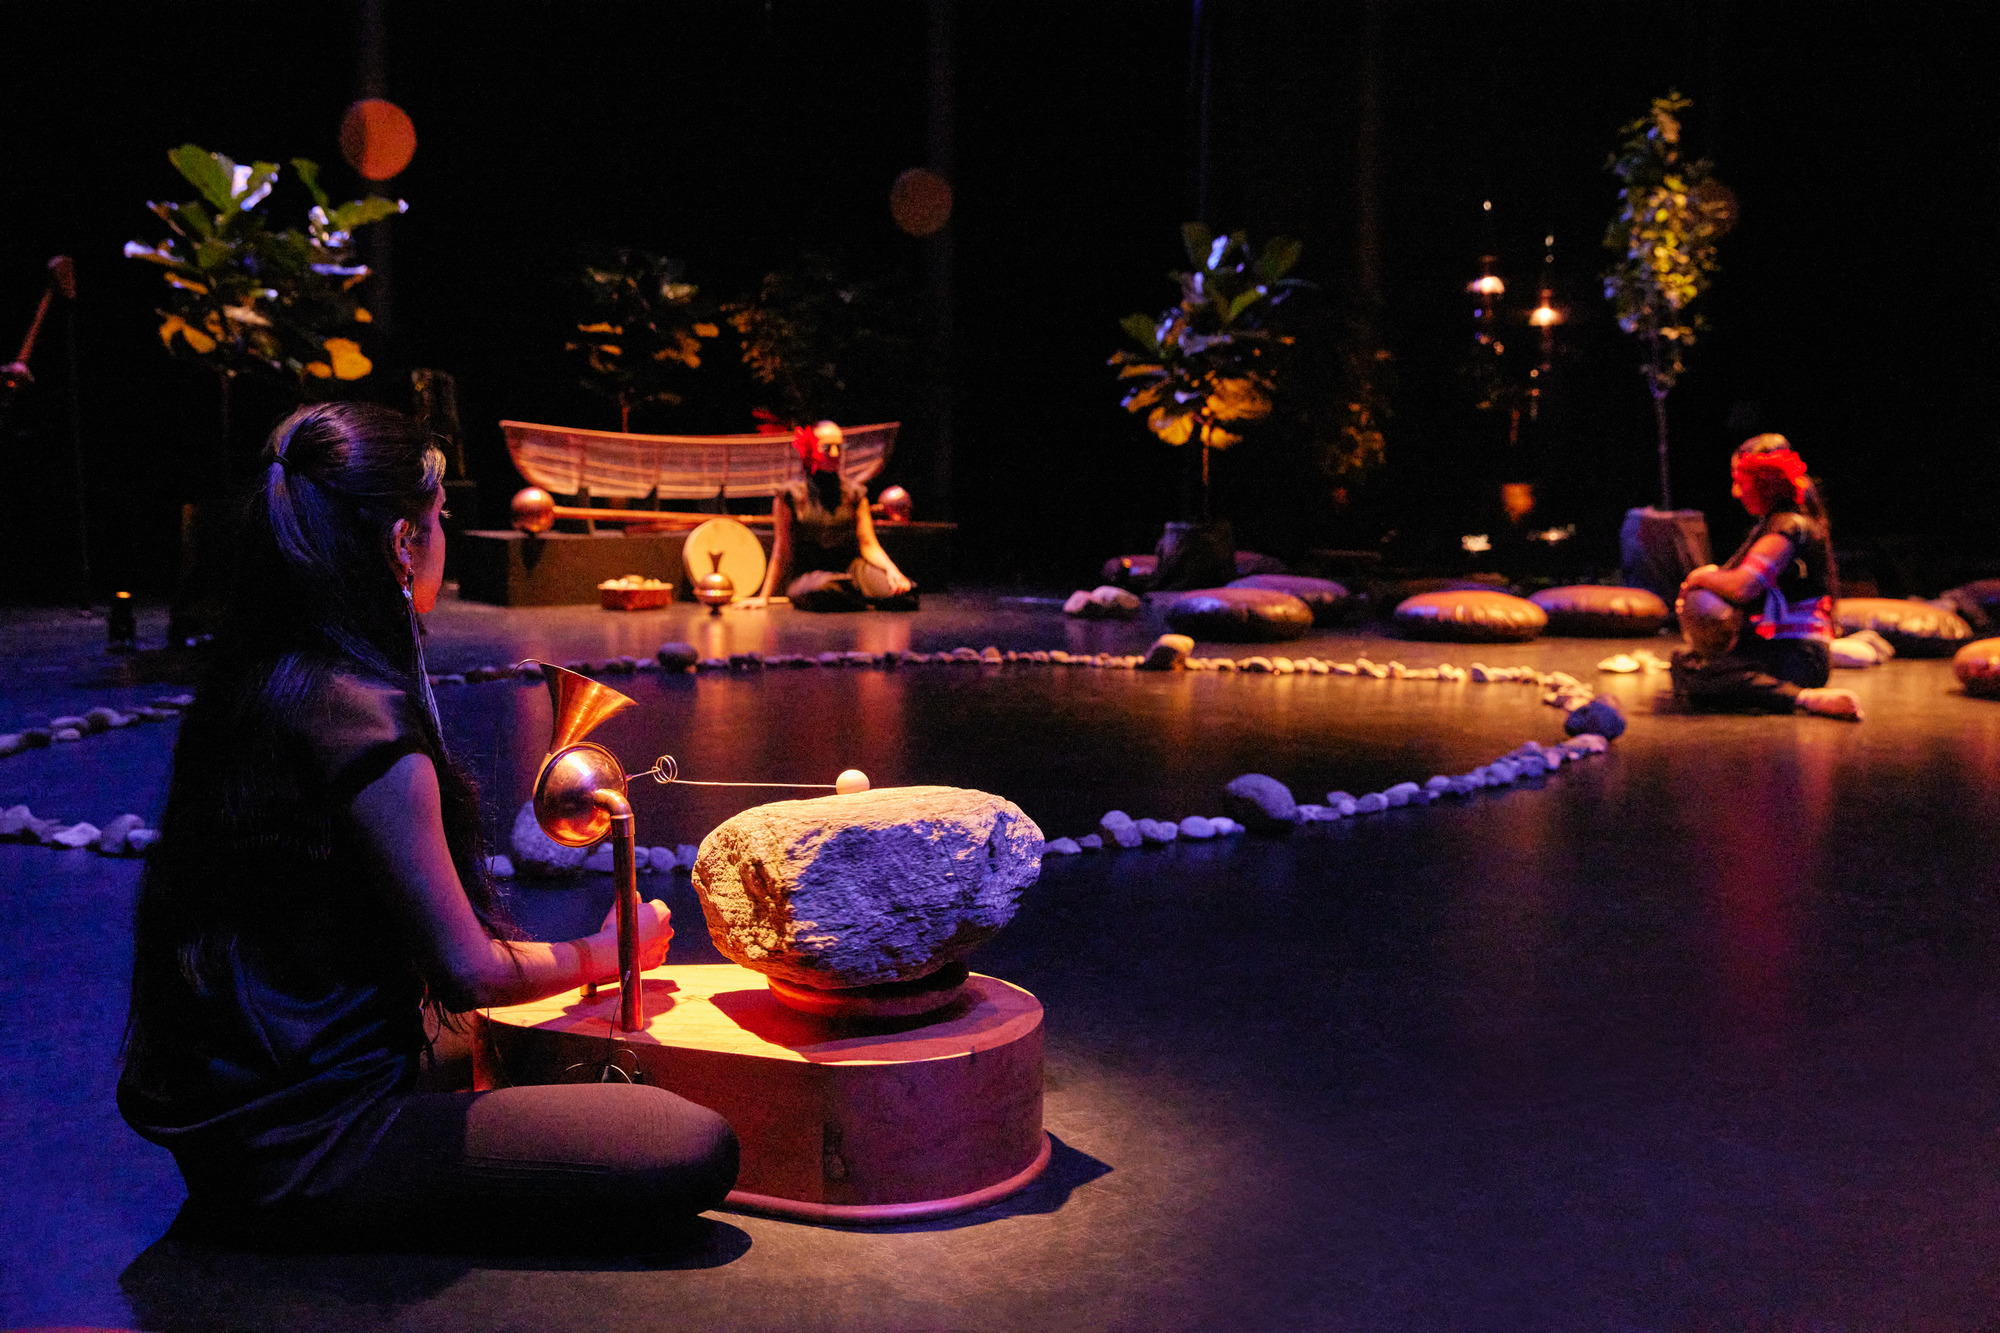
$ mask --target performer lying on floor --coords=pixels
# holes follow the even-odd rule
[[[1742,443],[1732,457],[1732,492],[1758,521],[1735,554],[1724,564],[1698,567],[1685,578],[1676,605],[1691,646],[1675,654],[1672,674],[1676,696],[1692,708],[1718,711],[1789,712],[1796,708],[1826,716],[1860,720],[1859,699],[1850,691],[1824,688],[1829,680],[1836,575],[1826,511],[1802,461],[1782,435],[1762,434]]]
[[[839,472],[843,437],[837,424],[823,420],[809,430],[800,426],[793,439],[806,468],[805,478],[773,497],[773,551],[760,592],[736,604],[745,609],[763,608],[794,564],[801,572],[785,589],[792,606],[806,611],[915,610],[918,605],[913,583],[898,569],[877,540],[865,489],[845,481]]]
[[[476,1007],[527,1002],[615,973],[615,927],[564,944],[520,940],[481,871],[477,793],[444,749],[423,663],[417,616],[434,605],[443,577],[442,456],[412,420],[368,404],[327,404],[300,409],[275,430],[243,525],[231,612],[208,677],[181,725],[163,828],[139,894],[131,1006],[119,1105],[134,1130],[173,1151],[189,1190],[188,1222],[232,1239],[311,1245],[460,1249],[597,1241],[625,1252],[659,1246],[673,1223],[721,1202],[736,1178],[737,1140],[720,1116],[656,1087],[615,1083],[419,1092],[420,1065],[437,1027]],[[641,905],[641,967],[658,965],[672,935],[664,903]]]

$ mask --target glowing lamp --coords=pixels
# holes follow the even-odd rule
[[[410,164],[416,148],[416,137],[412,120],[401,108],[386,100],[372,98],[354,102],[343,115],[339,130],[339,140],[343,157],[358,174],[371,181],[384,181],[396,176]]]
[[[1481,295],[1494,296],[1503,294],[1505,290],[1504,282],[1498,276],[1489,274],[1483,276],[1468,284],[1466,291]]]
[[[1562,315],[1545,301],[1530,313],[1529,321],[1531,325],[1541,328],[1551,327],[1562,322]]]

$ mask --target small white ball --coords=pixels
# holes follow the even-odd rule
[[[842,772],[836,779],[835,788],[837,794],[854,794],[870,791],[870,783],[868,777],[858,769],[849,769]]]

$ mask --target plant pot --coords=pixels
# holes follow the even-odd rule
[[[1236,577],[1236,558],[1232,524],[1227,519],[1205,522],[1168,522],[1156,548],[1156,572],[1151,586],[1153,590],[1181,590],[1224,586]]]
[[[1649,506],[1628,510],[1620,533],[1621,568],[1626,585],[1652,590],[1671,606],[1687,573],[1712,561],[1710,543],[1704,513],[1694,510],[1662,510]]]

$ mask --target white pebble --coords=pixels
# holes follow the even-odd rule
[[[1400,806],[1409,803],[1421,789],[1413,782],[1402,782],[1385,789],[1384,794],[1391,806]]]
[[[486,873],[493,878],[506,879],[515,877],[516,871],[512,862],[506,855],[493,855],[486,858],[485,863]]]
[[[1094,851],[1101,850],[1103,846],[1103,839],[1100,834],[1093,833],[1076,840],[1079,848],[1085,851]]]
[[[691,869],[695,864],[699,854],[698,847],[693,844],[681,844],[676,847],[674,858],[675,868]]]
[[[1235,836],[1243,833],[1247,830],[1244,825],[1226,816],[1217,816],[1209,818],[1217,836]]]
[[[844,795],[862,793],[870,790],[870,782],[866,775],[858,769],[849,769],[842,772],[837,776],[835,786],[836,793]]]
[[[1383,793],[1367,793],[1355,802],[1355,814],[1370,814],[1380,812],[1388,808],[1389,802]]]
[[[1076,840],[1066,837],[1061,837],[1045,843],[1044,854],[1069,855],[1079,854],[1082,849]]]
[[[1181,836],[1192,839],[1203,840],[1213,838],[1217,832],[1213,821],[1203,816],[1187,816],[1180,821],[1178,827]]]
[[[1138,821],[1137,827],[1146,842],[1167,843],[1177,840],[1178,835],[1178,826],[1175,822],[1147,819]]]
[[[1357,812],[1357,799],[1347,792],[1336,790],[1328,793],[1324,801],[1327,806],[1336,810],[1343,818]]]

